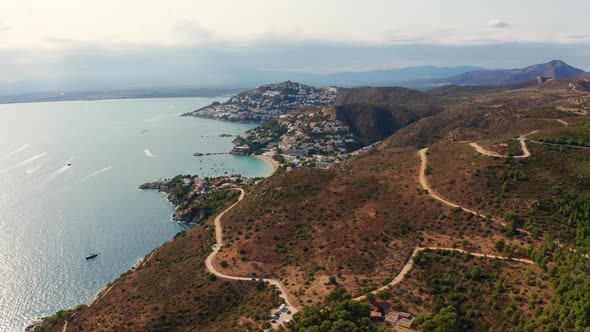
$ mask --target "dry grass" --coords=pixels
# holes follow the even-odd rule
[[[436,244],[451,246],[466,238],[478,238],[482,241],[472,241],[474,250],[492,246],[486,238],[500,233],[494,226],[466,213],[455,213],[434,201],[420,190],[417,182],[419,159],[413,150],[404,151],[394,148],[383,147],[351,160],[332,170],[322,171],[304,169],[272,177],[253,190],[238,206],[223,218],[228,246],[217,258],[230,263],[226,270],[230,273],[248,273],[258,276],[277,276],[283,279],[293,294],[302,304],[322,302],[324,295],[334,286],[326,285],[328,276],[337,276],[338,282],[357,296],[363,287],[381,286],[394,277],[416,246]]]

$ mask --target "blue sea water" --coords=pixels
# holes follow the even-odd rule
[[[240,124],[178,116],[182,113],[198,108],[219,99],[207,98],[170,98],[60,102],[0,105],[0,331],[20,331],[35,318],[53,313],[60,309],[90,302],[105,285],[130,268],[139,259],[188,226],[169,221],[173,209],[161,193],[137,190],[140,184],[180,174],[196,174],[202,177],[238,173],[247,176],[265,176],[271,172],[271,166],[256,158],[225,155],[193,157],[194,152],[227,152],[232,148],[231,137],[218,137],[222,133],[235,135],[252,128],[254,124]],[[87,261],[84,256],[90,251],[101,252],[97,258]]]

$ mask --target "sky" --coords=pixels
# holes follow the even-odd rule
[[[261,73],[276,72],[295,72],[326,73],[407,67],[425,65],[448,66],[471,65],[495,68],[512,68],[558,59],[590,71],[590,33],[586,25],[590,2],[586,0],[555,1],[551,0],[362,0],[137,0],[2,0],[0,7],[0,91],[63,85],[96,87],[109,86],[187,85],[198,86],[236,85]]]

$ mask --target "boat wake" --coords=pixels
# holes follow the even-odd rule
[[[57,177],[65,172],[71,168],[72,167],[67,165],[58,169],[49,175],[46,181],[47,182],[49,182],[53,180]]]
[[[1,170],[0,173],[10,171],[28,164],[48,154],[47,152],[43,152],[43,153],[36,155],[21,162],[20,163],[6,169]]]
[[[42,165],[38,165],[38,166],[32,168],[28,168],[25,172],[25,175],[29,175],[34,173],[41,169],[42,167]]]
[[[11,152],[6,155],[6,157],[10,157],[28,148],[29,146],[29,144],[25,144],[25,145],[18,149]]]
[[[146,157],[152,158],[156,158],[160,157],[158,155],[154,155],[150,150],[146,149],[144,149],[144,154],[145,152]]]
[[[113,168],[111,167],[113,166],[109,166],[105,168],[104,168],[89,175],[83,178],[79,181],[78,180],[78,184],[83,183],[87,181],[95,176],[107,171]]]

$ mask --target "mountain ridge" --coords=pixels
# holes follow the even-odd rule
[[[494,86],[503,85],[508,85],[537,79],[538,77],[545,78],[569,78],[579,76],[588,75],[589,73],[569,65],[561,60],[552,60],[546,63],[531,65],[523,68],[509,69],[501,69],[479,70],[469,72],[440,79],[428,80],[415,80],[404,82],[401,85],[418,88],[430,88],[447,85],[490,85]]]

